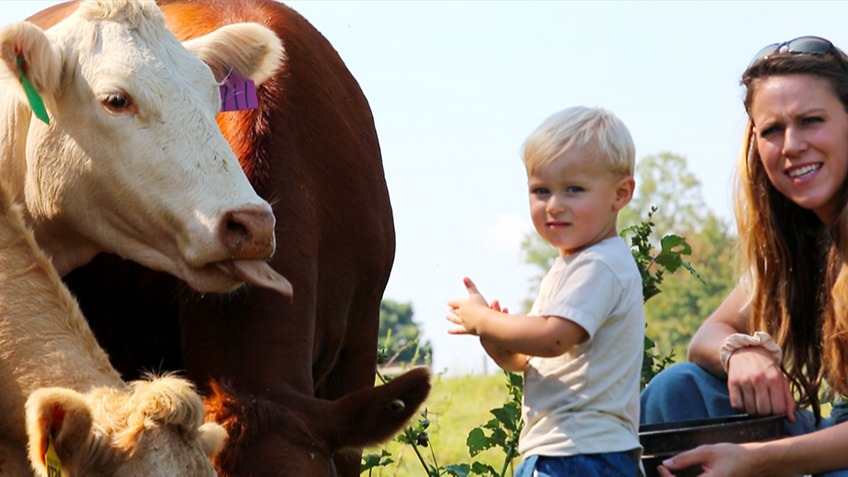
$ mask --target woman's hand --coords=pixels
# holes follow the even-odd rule
[[[756,346],[752,346],[735,350],[728,361],[728,387],[731,405],[733,408],[751,415],[771,415],[786,414],[789,421],[794,422],[795,401],[786,378],[768,351]]]
[[[706,445],[684,452],[664,461],[662,465],[658,467],[659,475],[663,477],[672,477],[676,472],[699,465],[702,469],[701,477],[745,477],[755,475],[764,475],[767,469],[763,469],[755,455],[754,450],[758,444],[728,444]],[[772,470],[768,470],[768,476],[776,475]]]

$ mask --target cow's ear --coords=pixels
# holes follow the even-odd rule
[[[88,441],[93,438],[92,427],[93,418],[90,406],[81,394],[65,388],[42,388],[33,392],[28,399],[26,405],[26,416],[29,456],[31,464],[39,476],[57,475],[53,469],[65,469],[65,473],[71,473],[75,460],[75,453],[81,450],[89,449]],[[47,471],[49,466],[53,472]]]
[[[43,30],[30,22],[18,22],[0,28],[0,83],[4,84],[4,88],[13,88],[20,100],[31,107],[35,113],[41,117],[39,102],[45,102],[50,105],[59,88],[61,64],[60,56],[55,52]]]
[[[214,458],[222,450],[228,436],[227,432],[224,427],[214,422],[208,422],[203,424],[199,428],[199,441],[203,450],[209,458]]]
[[[413,369],[383,385],[357,391],[344,396],[332,402],[324,412],[328,417],[325,421],[331,423],[333,435],[339,439],[336,443],[337,448],[352,447],[363,447],[380,443],[390,438],[398,433],[426,399],[430,390],[430,373],[425,367]]]
[[[208,65],[218,81],[223,81],[232,69],[236,69],[243,77],[250,78],[258,85],[270,78],[282,65],[285,54],[281,40],[272,30],[255,23],[237,23],[222,27],[206,35],[184,42],[183,45]]]

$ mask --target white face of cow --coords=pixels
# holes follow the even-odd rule
[[[99,251],[113,252],[152,268],[178,275],[199,291],[229,291],[244,281],[269,285],[262,281],[280,278],[264,262],[274,251],[274,218],[270,206],[255,194],[214,120],[220,109],[219,83],[203,59],[217,71],[238,68],[244,75],[262,81],[279,67],[283,53],[279,39],[269,30],[254,24],[232,25],[190,43],[191,53],[166,29],[160,12],[152,2],[112,1],[82,2],[75,13],[46,32],[23,22],[0,30],[0,79],[19,82],[14,90],[0,95],[0,140],[0,174],[25,202],[40,245],[48,251],[62,274],[89,261]],[[52,117],[49,125],[31,116],[15,65],[23,57],[23,72],[41,94]]]

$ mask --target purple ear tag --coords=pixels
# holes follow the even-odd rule
[[[255,84],[253,80],[241,76],[234,68],[230,72],[224,84],[220,86],[220,90],[222,106],[222,111],[234,111],[250,109],[254,109],[258,107],[258,102]]]

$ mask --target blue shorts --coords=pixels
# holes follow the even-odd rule
[[[571,456],[558,456],[554,457],[533,455],[524,460],[518,467],[515,473],[515,477],[565,477],[569,476],[582,477],[634,477],[640,474],[638,465],[632,452],[621,452],[594,454],[587,454]]]

